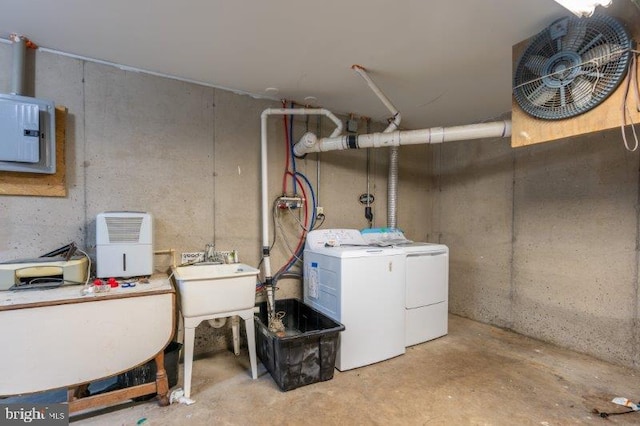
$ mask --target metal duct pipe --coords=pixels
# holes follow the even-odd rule
[[[12,41],[12,51],[13,55],[11,88],[10,93],[13,95],[24,95],[25,89],[25,68],[26,46],[27,40],[23,37],[18,35],[12,34],[10,38]]]
[[[387,226],[390,228],[397,228],[397,196],[398,192],[397,188],[398,180],[398,147],[395,146],[390,149],[387,198]]]

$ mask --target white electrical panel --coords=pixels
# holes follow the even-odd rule
[[[52,174],[56,172],[55,137],[55,104],[51,101],[22,96],[0,94],[0,170],[23,172]]]
[[[39,141],[40,137],[39,118],[39,109],[38,105],[19,102],[9,102],[5,100],[0,101],[0,131],[3,136],[4,142],[0,151],[0,160],[5,161],[12,161],[33,163],[37,163],[40,158]]]

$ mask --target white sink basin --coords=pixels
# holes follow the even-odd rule
[[[173,275],[177,284],[180,297],[180,305],[183,317],[195,317],[253,308],[255,304],[256,277],[260,271],[252,267],[244,264],[208,264],[200,265],[196,264],[173,268]]]

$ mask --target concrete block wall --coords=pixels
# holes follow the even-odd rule
[[[530,147],[511,149],[507,139],[456,142],[431,147],[430,157],[424,157],[432,169],[423,177],[432,182],[432,235],[451,249],[450,290],[450,312],[503,327],[626,366],[638,367],[640,352],[637,329],[638,319],[638,153],[627,152],[623,146],[618,129]]]
[[[281,107],[279,102],[258,99],[221,90],[45,52],[28,51],[27,95],[50,99],[68,108],[66,151],[67,197],[0,196],[0,262],[35,257],[74,241],[91,255],[95,255],[95,218],[98,212],[120,210],[148,211],[154,216],[154,245],[156,250],[173,249],[177,252],[203,250],[207,243],[214,243],[219,250],[238,249],[241,262],[255,266],[259,264],[261,251],[260,188],[260,114],[265,108]],[[324,227],[367,227],[363,207],[358,201],[359,195],[366,191],[366,151],[312,155],[297,162],[298,170],[306,174],[318,192],[326,218]],[[285,158],[282,117],[269,120],[269,205],[281,192],[282,174]],[[377,224],[386,225],[386,174],[387,150],[372,152],[372,187],[377,199],[373,206]],[[283,229],[273,248],[272,267],[275,271],[291,256],[282,235],[294,246],[300,230],[294,218],[287,214],[282,217]],[[230,329],[212,329],[206,322],[197,329],[196,354],[231,346]],[[10,85],[11,45],[0,44],[0,92],[8,94]],[[298,117],[294,123],[294,134],[299,138],[307,127],[326,136],[333,130],[329,121]],[[278,298],[301,297],[301,283],[294,278],[278,282]],[[155,270],[166,271],[172,262],[169,256],[155,256]],[[320,184],[317,188],[317,157],[320,161]],[[355,76],[353,84],[361,84]]]

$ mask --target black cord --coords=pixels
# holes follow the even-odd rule
[[[318,229],[324,224],[326,217],[323,213],[320,223],[316,223],[313,229]]]
[[[632,410],[623,412],[617,412],[613,413],[601,412],[595,408],[591,411],[595,414],[598,415],[602,418],[607,418],[611,416],[628,414],[631,413],[638,413],[639,411]]]

